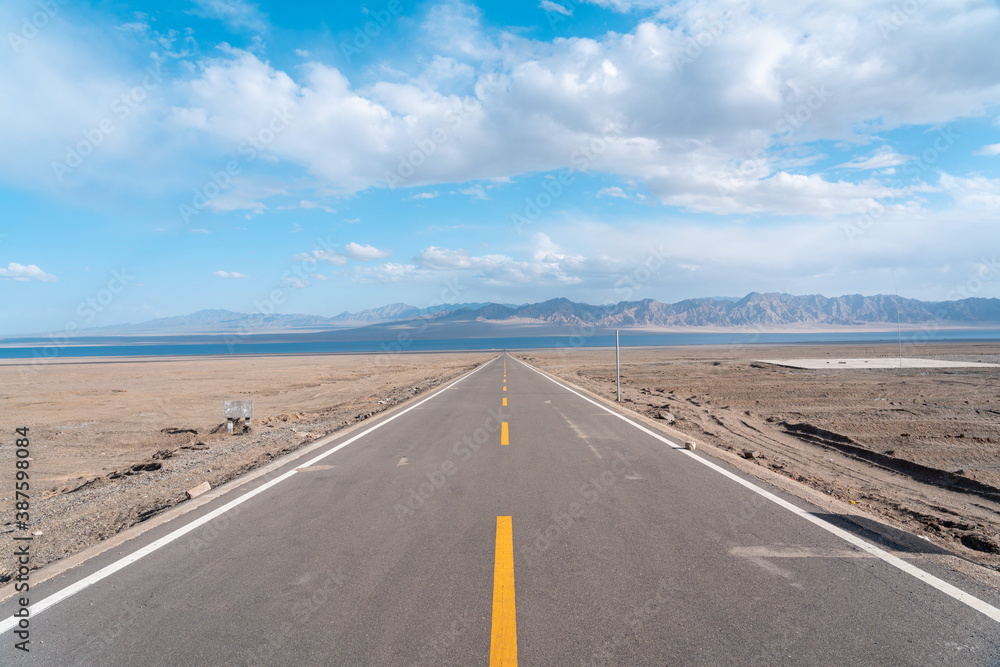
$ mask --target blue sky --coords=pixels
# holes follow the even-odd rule
[[[17,0],[0,5],[0,194],[0,333],[55,332],[191,313],[204,308],[330,315],[400,301],[423,307],[444,301],[532,302],[560,296],[593,303],[648,298],[667,300],[762,291],[823,294],[890,293],[931,300],[1000,295],[996,256],[1000,206],[1000,10],[994,2],[906,3],[665,2],[621,0],[506,2],[253,3],[242,0],[75,2]]]

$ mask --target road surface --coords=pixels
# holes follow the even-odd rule
[[[54,578],[31,587],[30,654],[15,649],[16,597],[2,603],[1,665],[95,665],[313,664],[322,665],[931,665],[1000,665],[1000,591],[983,589],[916,552],[891,555],[842,530],[844,522],[701,454],[685,450],[503,354],[450,386],[366,426]]]

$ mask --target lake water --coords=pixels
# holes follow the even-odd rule
[[[252,337],[229,342],[223,337],[197,336],[190,342],[123,338],[99,344],[92,338],[69,341],[25,338],[0,341],[0,359],[48,359],[72,357],[168,356],[189,355],[324,354],[330,353],[464,351],[568,347],[606,347],[615,345],[615,335],[514,337],[449,339],[385,340],[302,340],[304,334],[289,334],[284,336],[268,336],[267,342],[254,342]],[[897,342],[896,332],[769,333],[645,333],[622,331],[621,346],[731,345],[835,343]],[[1000,330],[933,330],[903,332],[903,344],[947,341],[1000,340]]]

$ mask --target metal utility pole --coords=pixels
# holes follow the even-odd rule
[[[617,394],[617,401],[621,402],[620,363],[619,332],[616,328],[616,372]]]
[[[893,281],[896,298],[895,302],[897,313],[897,329],[899,348],[899,368],[903,368],[903,365],[901,335],[901,320],[899,304],[899,294],[892,270],[890,269],[890,275]]]

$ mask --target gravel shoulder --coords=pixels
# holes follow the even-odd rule
[[[996,573],[1000,572],[1000,368],[870,369],[801,370],[754,362],[758,358],[887,357],[896,353],[892,345],[622,348],[622,406],[707,446],[706,451],[739,457],[748,468],[781,476],[804,497],[814,490]],[[516,355],[538,368],[612,401],[616,393],[614,350],[534,350]],[[994,363],[1000,362],[1000,345],[983,343],[923,344],[915,357]]]
[[[31,530],[34,534],[32,569],[66,558],[186,501],[186,491],[206,481],[214,488],[315,440],[368,419],[463,374],[495,356],[487,353],[424,354],[102,359],[67,359],[34,366],[12,362],[0,363],[0,397],[5,431],[11,443],[15,427],[28,426],[31,443]],[[0,554],[0,584],[9,581],[14,571],[14,495],[15,455],[12,447],[0,448],[0,517]],[[254,399],[252,429],[238,428],[229,436],[221,411],[224,399]]]

